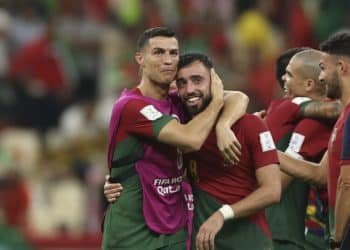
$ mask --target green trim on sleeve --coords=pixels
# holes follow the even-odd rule
[[[309,101],[304,102],[299,105],[300,109],[300,113],[303,117],[305,113],[305,109],[307,105],[315,101],[311,100]]]
[[[175,119],[175,117],[168,115],[163,115],[163,116],[156,120],[152,122],[153,124],[153,132],[155,137],[158,138],[158,136],[162,128],[169,122],[173,119]]]

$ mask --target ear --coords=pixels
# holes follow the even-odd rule
[[[348,62],[341,58],[341,59],[338,60],[337,65],[337,69],[340,74],[347,74],[349,70],[349,66]]]
[[[305,90],[309,92],[310,91],[315,87],[315,82],[314,80],[309,78],[310,79],[306,79],[305,82]]]
[[[136,52],[135,55],[135,59],[138,64],[142,67],[144,59],[143,54],[140,52]]]

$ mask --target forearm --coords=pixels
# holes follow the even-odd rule
[[[191,121],[184,125],[184,135],[187,137],[193,137],[194,143],[194,149],[197,150],[200,148],[208,136],[208,135],[212,129],[214,124],[215,124],[216,120],[222,106],[219,102],[212,100],[211,102],[206,109],[194,117]]]
[[[273,188],[267,187],[260,187],[243,199],[242,200],[231,205],[235,214],[235,218],[239,218],[246,217],[255,213],[261,210],[274,203],[280,202],[279,201],[280,197]]]
[[[256,175],[258,182],[259,187],[247,196],[238,202],[232,205],[233,210],[236,218],[245,217],[255,213],[260,210],[272,204],[280,201],[281,193],[281,182],[278,168],[278,164],[270,164],[269,166],[265,166],[261,168],[256,171]]]
[[[328,101],[313,101],[311,102],[310,102],[304,107],[302,115],[306,117],[320,119],[325,119],[336,120],[339,116],[343,108],[342,104],[338,101],[332,101],[326,102]]]
[[[297,178],[301,179],[305,181],[316,183],[320,185],[324,185],[326,184],[326,180],[325,179],[320,172],[321,168],[319,164],[293,158],[284,153],[278,150],[278,154],[280,162],[280,169],[286,173]]]
[[[241,92],[237,91],[225,91],[224,104],[224,106],[221,113],[216,126],[226,126],[230,127],[239,119],[246,113],[247,105],[248,107],[249,100],[248,96]]]

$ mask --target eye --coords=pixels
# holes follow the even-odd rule
[[[185,86],[186,85],[186,81],[184,79],[180,78],[181,79],[176,79],[176,84],[178,88],[181,88]]]
[[[174,56],[178,56],[179,55],[179,51],[177,50],[171,50],[170,53],[170,55]]]
[[[158,50],[154,52],[155,55],[159,55],[163,53],[159,50]]]
[[[194,76],[196,77],[192,77],[192,79],[191,79],[193,83],[198,84],[200,84],[202,80],[202,77],[198,76]]]

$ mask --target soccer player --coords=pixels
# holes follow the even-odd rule
[[[179,48],[177,39],[172,31],[167,28],[152,28],[144,32],[139,38],[135,58],[141,69],[141,79],[137,88],[130,90],[125,90],[115,104],[113,108],[109,131],[108,163],[112,182],[121,182],[125,190],[117,203],[113,203],[107,211],[105,218],[102,248],[107,250],[115,249],[184,249],[187,237],[186,228],[187,220],[186,205],[182,191],[182,179],[183,171],[181,150],[198,150],[204,142],[213,126],[217,116],[223,105],[223,92],[221,80],[212,69],[210,74],[211,80],[210,97],[205,100],[208,105],[195,118],[186,124],[181,124],[176,117],[182,117],[177,95],[168,95],[169,87],[175,76],[179,59]],[[227,158],[233,160],[236,151],[236,145],[232,144],[226,151]],[[201,102],[203,98],[199,96],[188,99],[191,103]]]
[[[241,150],[242,154],[239,163],[234,166],[226,163],[216,145],[216,137],[221,133],[220,129],[212,130],[200,151],[195,152],[185,155],[185,161],[188,165],[188,169],[191,177],[195,203],[193,229],[193,249],[272,249],[271,235],[265,219],[264,208],[271,204],[279,201],[281,188],[278,166],[278,161],[275,154],[275,147],[270,133],[262,121],[254,115],[246,114],[230,128],[230,124],[223,124],[224,127],[229,128],[235,133],[242,146]],[[209,74],[212,64],[205,55],[193,53],[181,56],[176,82],[180,97],[185,106],[189,118],[194,119],[205,104],[195,105],[190,101],[193,97],[201,95],[208,95],[209,83]]]
[[[292,98],[284,98],[275,103],[269,109],[266,117],[266,121],[279,150],[285,151],[293,157],[301,159],[307,159],[312,161],[319,162],[326,149],[328,140],[331,132],[331,124],[308,118],[303,118],[299,108],[313,100],[322,101],[326,101],[326,86],[318,80],[320,70],[318,65],[322,54],[319,51],[308,49],[294,55],[290,61],[286,69],[286,73],[283,77],[285,86],[289,96],[295,96]],[[304,249],[305,240],[304,233],[305,224],[304,222],[309,190],[309,184],[298,180],[292,180],[292,178],[282,173],[282,184],[285,189],[282,195],[281,202],[272,206],[267,209],[267,216],[270,227],[272,231],[275,249]]]
[[[328,146],[328,150],[324,155],[320,163],[316,164],[291,158],[279,151],[279,156],[282,164],[281,168],[288,173],[302,179],[320,184],[325,184],[328,179],[329,212],[330,234],[334,237],[331,243],[331,249],[338,249],[344,234],[345,226],[349,219],[349,208],[344,206],[348,200],[348,196],[344,197],[347,188],[349,177],[346,165],[341,166],[341,153],[343,141],[343,133],[345,120],[350,110],[349,101],[350,103],[350,77],[349,73],[350,61],[350,31],[346,30],[333,34],[325,41],[320,46],[320,50],[323,52],[320,63],[321,72],[319,77],[320,81],[327,83],[327,94],[335,98],[340,98],[340,100],[345,107],[334,127]]]

